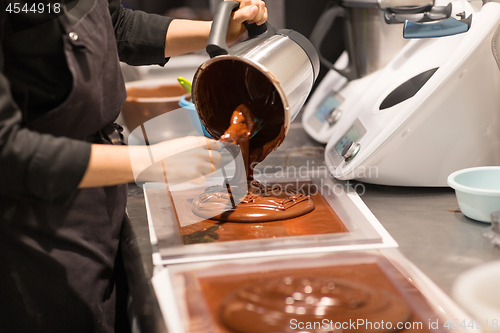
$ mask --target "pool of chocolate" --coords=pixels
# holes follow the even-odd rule
[[[294,319],[306,323],[321,322],[321,325],[310,324],[309,330],[319,331],[336,328],[330,322],[334,323],[355,322],[361,317],[368,322],[386,322],[385,327],[377,329],[357,329],[361,332],[376,332],[385,333],[398,331],[397,324],[408,321],[411,314],[409,307],[400,296],[382,289],[376,289],[362,283],[355,283],[348,280],[318,275],[295,276],[291,274],[264,281],[260,281],[238,289],[228,295],[222,302],[219,309],[221,320],[225,326],[237,332],[280,332],[293,331],[291,325]]]
[[[186,290],[186,298],[193,298],[195,293],[201,293],[215,326],[214,332],[222,333],[327,332],[399,332],[403,333],[418,332],[430,332],[428,323],[439,318],[439,314],[435,312],[427,300],[414,285],[407,280],[387,259],[380,257],[377,261],[348,263],[334,265],[289,269],[266,269],[243,274],[230,274],[220,275],[203,273],[202,277],[191,275],[198,281]],[[364,324],[355,328],[345,326],[343,330],[330,329],[337,323],[357,321],[359,319],[364,320]],[[307,327],[303,324],[303,330],[293,327],[293,320],[304,323],[325,322],[329,325]],[[198,320],[189,307],[191,325]],[[408,323],[405,329],[397,329],[398,323]],[[444,327],[439,327],[436,332],[444,332]]]
[[[227,189],[223,186],[213,186],[205,190],[204,193],[194,199],[192,209],[195,214],[201,217],[214,220],[228,222],[265,222],[292,219],[309,213],[315,209],[314,203],[309,194],[285,187],[278,184],[264,185],[254,180],[249,182],[249,191],[242,201],[236,204],[231,199],[231,195]],[[219,211],[224,211],[221,215]]]
[[[282,188],[287,188],[310,196],[310,200],[315,208],[307,214],[292,218],[280,217],[276,214],[278,218],[272,221],[243,223],[237,222],[225,222],[207,219],[185,226],[178,225],[184,244],[192,244],[212,242],[221,242],[241,240],[274,238],[307,235],[335,234],[348,232],[348,230],[332,208],[318,190],[314,182],[306,181],[307,182],[283,183],[274,183]],[[176,192],[176,213],[183,216],[187,220],[200,220],[192,211],[192,203],[200,194],[200,189]]]

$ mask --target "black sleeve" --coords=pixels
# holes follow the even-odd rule
[[[165,56],[165,40],[168,27],[173,19],[169,17],[132,10],[125,8],[121,5],[120,0],[108,0],[110,12],[115,32],[120,60],[131,65],[147,65],[156,64],[164,66],[168,60]]]
[[[74,194],[86,170],[89,161],[91,148],[89,143],[63,138],[56,138],[52,136],[31,131],[21,126],[22,116],[20,109],[14,101],[11,94],[8,80],[4,74],[4,64],[3,33],[6,20],[3,11],[0,15],[0,196],[21,197],[35,197],[45,200],[63,202]]]

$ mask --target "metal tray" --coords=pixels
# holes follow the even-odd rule
[[[144,190],[152,243],[158,249],[154,257],[154,264],[171,264],[200,261],[276,255],[289,255],[297,253],[317,252],[389,247],[396,247],[396,243],[362,201],[349,182],[338,181],[328,176],[327,172],[311,171],[302,170],[300,179],[283,174],[263,174],[256,179],[264,183],[303,183],[316,185],[318,199],[326,203],[322,209],[331,209],[331,217],[323,219],[318,228],[313,221],[314,211],[310,213],[311,221],[309,228],[304,226],[310,218],[306,216],[300,222],[295,219],[254,224],[250,223],[219,223],[199,218],[191,212],[186,193],[200,193],[210,184],[221,184],[223,179],[219,177],[209,178],[203,185],[175,186],[169,188],[159,183],[147,183],[143,186]],[[334,227],[340,223],[341,227]]]

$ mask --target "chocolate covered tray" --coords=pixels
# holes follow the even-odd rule
[[[151,232],[154,236],[161,259],[159,263],[177,263],[226,258],[268,255],[278,255],[284,251],[289,254],[294,253],[344,250],[348,248],[373,248],[398,246],[364,204],[349,183],[338,181],[324,174],[317,174],[298,179],[268,176],[259,178],[260,183],[291,189],[309,197],[314,206],[313,210],[297,217],[273,220],[266,222],[246,222],[220,221],[199,216],[193,210],[193,201],[210,186],[222,184],[224,179],[215,177],[200,185],[178,186],[167,187],[163,184],[149,183],[144,185],[144,190]]]
[[[193,244],[213,242],[218,242],[285,237],[327,234],[344,233],[348,231],[342,222],[320,193],[315,190],[308,191],[312,186],[312,182],[303,182],[298,184],[290,183],[273,183],[281,188],[302,189],[305,195],[309,195],[314,204],[314,210],[303,215],[297,217],[286,219],[277,219],[272,221],[262,222],[220,222],[215,220],[207,219],[191,224],[184,226],[179,226],[184,244]],[[176,208],[177,211],[181,210],[187,219],[195,219],[195,215],[192,211],[191,206],[191,201],[199,194],[199,190],[192,190],[179,193],[180,199],[180,203]]]
[[[162,310],[169,308],[164,315],[168,327],[178,332],[250,333],[257,332],[275,333],[310,332],[363,332],[370,333],[448,332],[447,324],[468,319],[466,315],[419,271],[415,268],[396,249],[384,250],[336,252],[331,254],[297,256],[293,258],[285,257],[251,258],[237,261],[233,260],[211,263],[198,263],[169,266],[152,279]],[[162,292],[161,283],[168,285],[171,294]],[[467,330],[457,327],[456,332]]]

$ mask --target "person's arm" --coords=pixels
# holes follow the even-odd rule
[[[167,32],[165,46],[165,56],[169,57],[199,50],[206,47],[207,42],[211,27],[211,21],[198,21],[174,19],[170,24]],[[267,18],[267,9],[264,2],[260,0],[235,0],[241,3],[239,9],[233,13],[228,29],[227,42],[229,43],[234,41],[246,31],[243,22],[254,23],[260,25],[266,22]]]
[[[174,183],[191,181],[209,174],[217,169],[220,164],[221,154],[214,149],[219,149],[221,145],[214,140],[199,136],[180,138],[162,142],[151,146],[118,146],[93,144],[88,167],[79,185],[80,188],[115,185],[128,182],[139,181],[164,181],[163,174],[165,172],[169,182]]]
[[[108,0],[110,14],[115,33],[120,61],[126,62],[130,65],[150,65],[157,64],[163,67],[169,59],[165,57],[165,45],[166,33],[173,18],[163,16],[125,8],[121,5],[120,0]]]
[[[120,0],[108,0],[111,17],[115,32],[120,60],[132,65],[157,64],[163,66],[168,61],[168,57],[198,51],[206,47],[212,21],[182,20],[143,12],[138,10],[132,10],[121,7]],[[235,0],[240,2],[240,8],[232,14],[227,37],[228,42],[234,41],[246,31],[243,22],[262,24],[267,20],[267,9],[263,0]]]

